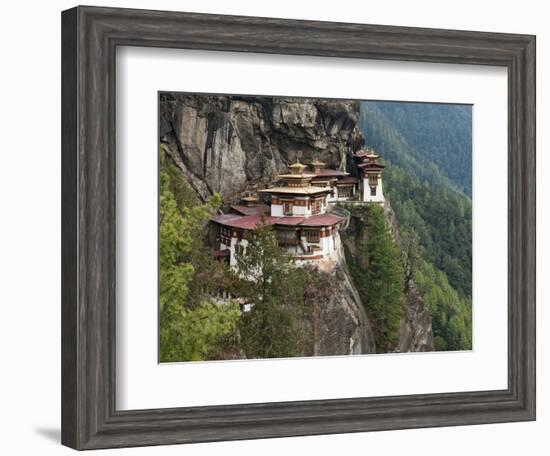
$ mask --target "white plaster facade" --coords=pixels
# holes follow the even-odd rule
[[[312,262],[319,262],[319,256],[332,258],[336,252],[339,239],[338,229],[335,227],[304,227],[299,230],[300,235],[296,246],[287,246],[283,247],[286,252],[296,257],[296,264],[301,265]],[[249,242],[245,239],[240,239],[236,235],[231,237],[230,245],[220,244],[220,250],[229,250],[229,264],[231,268],[237,270],[236,251],[238,245],[246,247]],[[306,232],[309,231],[319,231],[319,237],[318,242],[309,241]]]
[[[362,186],[363,196],[362,200],[365,202],[370,202],[383,203],[384,199],[382,183],[382,178],[380,175],[377,180],[377,184],[375,188],[375,194],[371,196],[371,188],[369,184],[369,179],[366,177],[363,178],[363,184]]]
[[[304,197],[302,198],[294,198],[295,201],[299,201],[303,204],[295,204],[291,203],[291,213],[284,213],[283,203],[271,203],[271,216],[278,217],[287,216],[304,217],[308,217],[312,215],[315,215],[313,211],[313,201],[315,200],[308,197]],[[327,198],[322,198],[320,207],[318,213],[325,213],[327,208]]]

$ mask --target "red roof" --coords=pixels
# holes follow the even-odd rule
[[[276,225],[287,226],[296,226],[300,224],[306,219],[305,217],[287,216],[284,216],[280,217],[272,217],[272,223]]]
[[[218,223],[222,225],[240,229],[251,230],[256,228],[262,224],[262,219],[265,224],[269,225],[273,224],[269,221],[275,217],[258,215],[240,216],[242,215],[226,214],[231,216],[227,218],[225,214],[221,216],[212,217],[211,221]]]
[[[321,214],[319,215],[314,215],[307,218],[304,222],[299,225],[303,226],[307,226],[314,227],[331,226],[346,220],[342,217],[329,214]]]
[[[221,225],[239,229],[249,230],[253,230],[262,225],[262,221],[267,225],[292,226],[332,226],[344,220],[344,218],[328,214],[315,215],[308,217],[300,217],[288,216],[278,217],[255,215],[245,216],[241,216],[230,214],[215,216],[210,220]]]
[[[236,220],[241,218],[243,216],[236,214],[220,214],[222,215],[217,215],[212,217],[210,220],[214,222],[222,224],[226,224],[233,220]]]
[[[268,214],[270,211],[270,206],[263,204],[251,206],[237,205],[232,205],[230,206],[232,210],[242,215],[255,215]]]

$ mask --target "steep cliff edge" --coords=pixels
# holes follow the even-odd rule
[[[432,317],[429,311],[418,291],[413,279],[406,257],[403,253],[405,247],[401,245],[401,240],[397,218],[388,201],[384,205],[384,215],[391,230],[392,235],[402,253],[403,271],[404,269],[403,287],[402,314],[397,332],[397,340],[392,349],[395,352],[410,352],[433,351]],[[368,215],[367,211],[361,208],[347,208],[339,207],[332,211],[349,219],[345,228],[340,232],[347,260],[352,262],[357,269],[368,270],[368,256],[365,251],[369,234],[367,227],[367,221]],[[361,287],[363,296],[361,296],[367,315],[369,312],[368,303],[369,288]],[[371,326],[376,323],[376,315],[370,315],[369,319]]]
[[[323,283],[319,283],[313,296],[309,297],[314,307],[313,318],[311,323],[314,336],[312,345],[314,355],[319,356],[375,353],[375,341],[370,322],[358,292],[354,284],[345,261],[342,245],[338,246],[340,260],[330,273],[320,273],[320,277]]]

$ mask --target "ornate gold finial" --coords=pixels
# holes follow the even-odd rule
[[[306,167],[307,166],[301,163],[297,160],[294,164],[290,165],[289,166],[289,170],[290,168],[292,174],[302,174],[303,171]]]

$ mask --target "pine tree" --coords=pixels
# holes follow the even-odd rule
[[[159,222],[159,290],[160,312],[160,361],[166,362],[209,359],[216,356],[223,348],[221,342],[235,334],[239,312],[237,304],[219,306],[209,302],[208,295],[199,294],[190,300],[197,285],[197,275],[211,260],[203,245],[204,227],[212,211],[220,202],[219,196],[214,196],[207,204],[191,206],[179,203],[174,194],[174,189],[183,186],[182,182],[175,182],[177,176],[165,157],[162,157],[160,177]]]
[[[366,283],[367,305],[368,310],[375,318],[375,335],[377,351],[387,352],[397,343],[397,334],[402,314],[402,305],[404,285],[404,273],[400,257],[400,252],[390,231],[389,225],[384,216],[382,207],[375,205],[368,207],[367,237],[368,264],[366,275]]]
[[[239,326],[242,346],[248,358],[260,358],[291,357],[297,354],[299,338],[296,325],[297,310],[302,302],[304,294],[304,282],[297,278],[302,277],[293,266],[291,257],[285,254],[279,246],[275,235],[268,225],[247,234],[243,240],[237,247],[235,256],[237,263],[236,269],[240,278],[240,286],[239,295],[245,297],[253,305],[251,311],[244,314],[241,318]]]

